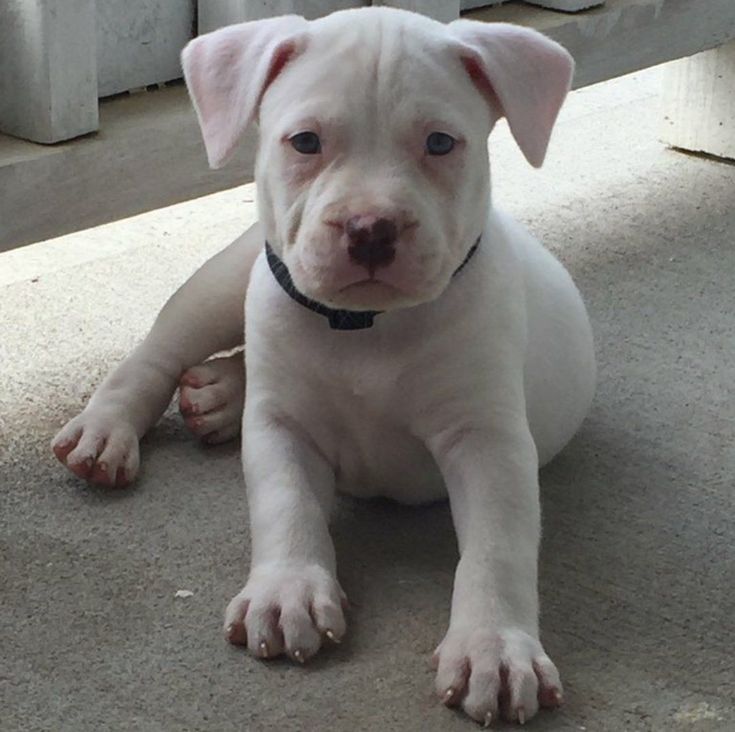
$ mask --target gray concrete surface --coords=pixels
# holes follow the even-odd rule
[[[132,491],[114,492],[84,486],[54,462],[47,445],[57,427],[79,410],[105,373],[142,336],[173,287],[252,218],[252,189],[247,187],[0,256],[0,560],[0,728],[5,732],[36,730],[351,730],[446,731],[476,728],[434,700],[429,655],[445,629],[456,549],[447,506],[410,509],[383,502],[342,501],[334,526],[341,580],[354,601],[348,641],[301,669],[284,662],[261,663],[223,642],[220,628],[223,606],[244,580],[247,560],[247,515],[235,444],[207,450],[194,444],[172,412],[143,443],[144,473]],[[733,639],[735,608],[735,448],[735,167],[666,150],[658,141],[657,70],[574,94],[562,117],[547,166],[539,172],[527,168],[503,129],[491,145],[498,200],[532,227],[569,266],[589,303],[600,357],[600,386],[590,418],[568,449],[542,473],[544,532],[541,562],[542,633],[566,683],[566,704],[559,713],[543,713],[529,728],[540,730],[735,730]],[[193,591],[189,598],[174,597],[179,588]]]

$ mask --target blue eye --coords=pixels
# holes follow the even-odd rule
[[[294,149],[301,154],[310,155],[321,153],[321,144],[319,136],[315,133],[307,131],[305,132],[298,133],[289,138],[289,141]]]
[[[446,155],[452,151],[455,145],[456,141],[451,135],[440,132],[433,132],[426,138],[426,151],[429,155],[440,156]]]

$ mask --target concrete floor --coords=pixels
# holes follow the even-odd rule
[[[244,581],[247,564],[247,515],[235,444],[206,450],[189,438],[176,414],[169,414],[143,444],[144,469],[136,487],[123,493],[91,488],[66,473],[52,458],[47,444],[58,427],[80,409],[105,373],[141,338],[168,295],[197,265],[236,235],[253,215],[250,186],[0,256],[0,483],[0,728],[5,732],[37,730],[360,730],[439,731],[475,729],[473,724],[434,700],[429,656],[446,626],[456,549],[447,506],[409,509],[383,502],[342,501],[334,526],[342,584],[354,601],[349,640],[302,669],[281,661],[264,664],[225,644],[220,630],[223,606]],[[653,70],[574,94],[563,114],[547,165],[540,173],[527,168],[503,128],[492,142],[497,201],[530,225],[570,268],[589,303],[600,359],[600,386],[593,410],[575,442],[542,473],[544,536],[541,561],[542,633],[566,683],[566,705],[558,713],[542,713],[531,728],[542,730],[734,730],[735,575],[735,166],[668,151],[657,142],[659,70]],[[180,588],[194,592],[188,599],[174,596]]]

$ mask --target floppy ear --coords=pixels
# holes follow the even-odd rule
[[[239,139],[256,115],[259,104],[266,89],[290,59],[304,49],[307,21],[300,16],[290,15],[229,26],[193,39],[182,51],[181,58],[186,83],[198,116],[210,166],[214,168],[222,167],[232,153]]]
[[[573,58],[562,46],[536,31],[511,24],[458,20],[448,25],[449,32],[460,44],[460,56],[474,83],[499,107],[498,111],[507,118],[511,132],[529,163],[539,168],[543,162],[553,126],[560,108],[570,87],[574,66]]]

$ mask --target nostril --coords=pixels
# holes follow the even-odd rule
[[[372,238],[377,242],[385,243],[392,246],[397,238],[397,227],[394,221],[384,218],[379,218],[373,223],[371,233]]]
[[[349,252],[350,257],[356,262],[367,267],[372,273],[376,268],[390,264],[395,257],[395,244],[398,234],[396,223],[390,219],[371,216],[354,216],[345,223],[345,231],[350,241]]]

